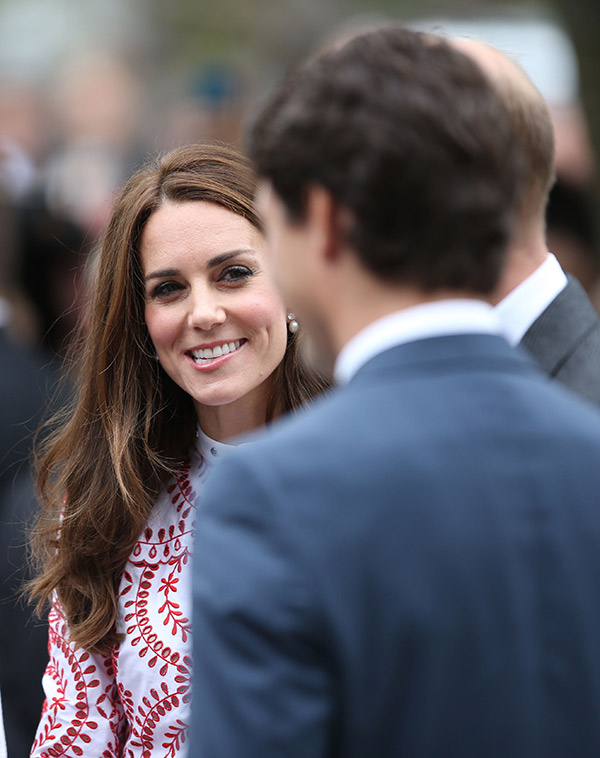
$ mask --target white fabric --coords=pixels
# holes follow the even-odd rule
[[[49,643],[50,659],[43,681],[46,700],[31,757],[44,758],[55,755],[141,758],[145,755],[186,757],[188,749],[187,733],[190,721],[191,645],[191,562],[197,499],[215,459],[226,452],[229,446],[211,439],[199,432],[198,447],[192,450],[189,461],[159,496],[143,533],[136,544],[124,571],[119,590],[117,628],[125,637],[108,655],[88,653],[70,643],[68,627],[59,607],[55,606],[50,613]]]
[[[335,380],[339,384],[349,381],[360,368],[372,358],[390,348],[403,343],[438,336],[466,333],[501,333],[501,327],[491,306],[481,300],[454,299],[436,301],[415,306],[395,312],[373,322],[353,337],[342,349],[337,358],[334,371]]]
[[[3,717],[1,698],[0,699],[0,758],[7,758],[7,750]]]
[[[6,327],[10,321],[11,315],[11,308],[8,302],[5,298],[0,297],[0,329]]]
[[[496,306],[496,313],[502,325],[503,331],[511,345],[518,345],[529,328],[563,289],[567,283],[567,278],[554,255],[549,252],[547,258],[532,274],[514,289]]]

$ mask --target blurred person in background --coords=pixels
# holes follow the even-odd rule
[[[578,280],[589,295],[597,311],[600,306],[600,248],[598,240],[598,222],[596,218],[596,206],[594,196],[590,186],[571,181],[565,176],[558,175],[549,195],[546,211],[546,234],[548,249],[560,251],[561,266]]]
[[[600,404],[600,317],[580,284],[574,277],[566,275],[552,253],[548,251],[546,236],[546,206],[555,175],[553,126],[548,109],[541,95],[518,65],[494,48],[476,40],[454,39],[453,44],[476,61],[496,89],[524,158],[524,167],[516,225],[511,242],[504,271],[493,296],[497,304],[496,311],[502,322],[509,340],[514,345],[521,344],[548,375],[595,404]]]
[[[40,173],[48,138],[49,125],[44,106],[44,99],[40,87],[15,76],[0,76],[0,185],[7,196],[17,203],[37,190],[41,181]]]
[[[39,507],[28,461],[22,461],[18,471],[9,474],[0,488],[0,604],[2,611],[2,624],[0,628],[0,690],[2,694],[6,739],[11,758],[28,755],[38,724],[44,700],[41,678],[48,663],[48,634],[46,621],[37,620],[22,596],[23,585],[33,576],[28,570],[27,533]],[[4,381],[0,380],[0,387],[4,387]]]
[[[259,196],[275,272],[286,299],[330,366],[334,363],[338,389],[298,417],[276,423],[264,438],[235,450],[216,466],[205,490],[197,526],[193,580],[194,671],[192,758],[326,758],[402,757],[487,758],[596,758],[600,751],[600,413],[546,377],[524,353],[509,347],[489,298],[499,279],[512,228],[521,178],[521,156],[498,95],[475,62],[445,42],[392,25],[356,34],[349,42],[308,58],[275,87],[250,126],[248,148],[263,180]]]
[[[40,680],[48,663],[46,622],[33,619],[31,610],[20,596],[23,585],[31,576],[27,569],[27,531],[38,507],[30,466],[34,433],[43,418],[65,405],[72,390],[64,360],[79,313],[79,300],[85,296],[82,274],[87,252],[82,231],[73,223],[59,217],[40,204],[39,192],[22,197],[6,199],[0,215],[2,230],[0,290],[0,351],[2,362],[0,370],[0,420],[0,598],[4,622],[0,630],[0,645],[5,652],[0,661],[0,688],[3,692],[7,742],[11,756],[28,755],[35,734],[44,698]]]
[[[77,327],[86,293],[85,269],[90,253],[91,242],[95,238],[79,224],[65,215],[50,209],[42,196],[38,192],[21,201],[18,210],[19,264],[19,278],[23,290],[34,307],[39,347],[49,361],[55,361],[60,364],[68,353],[69,345]]]
[[[191,613],[190,560],[196,505],[214,461],[231,449],[227,441],[302,405],[325,385],[301,366],[298,354],[298,324],[287,310],[272,280],[260,223],[253,206],[255,180],[247,161],[227,147],[186,146],[146,164],[129,180],[118,197],[101,249],[78,362],[78,394],[48,441],[37,471],[43,510],[33,544],[41,565],[30,591],[41,603],[51,600],[49,643],[50,661],[44,679],[46,703],[31,755],[39,758],[57,753],[72,755],[184,756],[187,752],[191,665]]]
[[[94,239],[105,230],[115,195],[125,179],[139,162],[140,156],[139,139],[144,103],[143,88],[132,68],[118,57],[106,54],[91,53],[72,58],[56,75],[51,106],[51,116],[54,127],[53,142],[46,158],[43,173],[43,189],[49,210],[75,223]]]
[[[4,197],[0,206],[0,605],[2,609],[2,623],[0,627],[0,689],[2,693],[7,741],[11,756],[26,756],[34,735],[43,701],[40,678],[47,663],[47,633],[45,624],[35,623],[19,595],[26,577],[26,538],[27,524],[35,511],[36,503],[29,464],[34,432],[45,411],[57,380],[55,368],[36,346],[38,324],[33,304],[28,301],[19,282],[18,274],[20,249],[17,216],[14,201]]]

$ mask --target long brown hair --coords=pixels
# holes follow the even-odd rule
[[[39,612],[55,592],[69,625],[72,641],[89,650],[106,651],[119,640],[115,627],[118,587],[127,559],[146,522],[163,481],[180,466],[192,445],[197,423],[192,398],[169,378],[156,360],[144,318],[144,300],[138,244],[146,221],[164,201],[212,201],[242,216],[261,231],[261,223],[254,210],[255,178],[248,162],[235,151],[219,145],[196,145],[179,148],[144,165],[130,178],[117,198],[101,249],[88,310],[77,347],[78,391],[70,408],[53,421],[52,430],[40,447],[37,465],[37,481],[42,511],[32,537],[32,551],[39,570],[27,589]],[[268,421],[276,415],[297,408],[323,389],[326,383],[306,370],[299,359],[296,335],[289,335],[286,353],[273,378],[273,386],[266,413]]]

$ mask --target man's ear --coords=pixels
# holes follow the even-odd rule
[[[339,222],[340,210],[338,205],[330,193],[324,188],[318,185],[312,185],[307,189],[306,200],[306,220],[310,235],[311,243],[325,262],[332,263],[338,259],[343,243]]]

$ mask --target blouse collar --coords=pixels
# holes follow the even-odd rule
[[[235,443],[226,443],[219,441],[213,439],[204,433],[198,424],[196,432],[196,447],[199,453],[207,460],[217,460],[228,451],[235,447]]]

